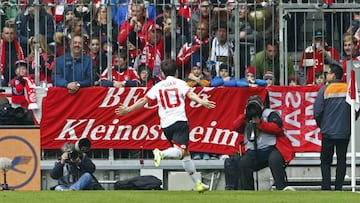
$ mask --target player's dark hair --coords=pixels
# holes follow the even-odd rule
[[[168,59],[164,60],[161,64],[161,69],[165,76],[165,77],[170,76],[175,76],[177,69],[177,65],[175,61],[171,59]]]

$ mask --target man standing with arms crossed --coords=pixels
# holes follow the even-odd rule
[[[189,125],[185,110],[185,96],[207,108],[211,109],[216,107],[216,103],[212,101],[208,101],[207,99],[201,99],[198,95],[191,91],[190,87],[182,80],[176,78],[178,74],[177,66],[174,60],[166,59],[161,64],[161,70],[163,75],[166,79],[158,83],[149,90],[144,97],[138,100],[132,105],[128,107],[121,105],[115,110],[116,114],[121,116],[141,108],[151,100],[157,100],[158,104],[158,112],[160,119],[160,124],[163,132],[168,140],[173,145],[169,148],[161,151],[157,148],[153,150],[154,158],[154,164],[156,167],[160,166],[160,161],[165,158],[170,158],[181,159],[183,167],[190,176],[192,180],[196,185],[197,192],[202,192],[208,190],[209,186],[202,183],[200,179],[196,175],[196,168],[191,158],[188,147],[189,137]]]

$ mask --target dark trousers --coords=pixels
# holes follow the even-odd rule
[[[331,190],[331,170],[330,172],[331,165],[333,161],[334,148],[336,148],[337,165],[336,166],[335,189],[336,190],[342,190],[342,188],[346,171],[346,155],[349,142],[349,139],[332,139],[324,138],[323,136],[322,141],[321,153],[320,157],[321,161],[322,182],[321,189],[324,190]]]
[[[242,156],[239,162],[240,188],[244,190],[254,190],[254,183],[253,172],[264,168],[268,166],[270,169],[275,182],[276,188],[277,190],[281,190],[286,187],[285,178],[285,170],[284,165],[285,161],[279,151],[274,147],[270,147],[270,148],[253,151],[254,150],[248,150],[244,156]]]

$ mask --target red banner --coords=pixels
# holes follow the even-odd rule
[[[92,148],[137,149],[142,148],[146,149],[161,148],[168,148],[169,144],[162,132],[159,123],[156,103],[147,105],[146,108],[141,109],[122,117],[116,116],[114,112],[121,102],[126,105],[131,105],[138,99],[144,96],[147,89],[143,88],[112,88],[93,87],[89,88],[82,88],[79,92],[74,95],[69,95],[66,89],[62,88],[49,88],[48,94],[43,100],[42,118],[40,127],[41,131],[41,145],[42,149],[59,149],[65,141],[74,142],[79,139],[85,137],[89,138],[92,142]],[[266,88],[252,88],[250,92],[248,88],[198,88],[194,90],[200,97],[215,101],[218,106],[214,109],[206,109],[196,103],[186,100],[186,111],[189,119],[190,127],[190,151],[196,151],[231,154],[239,149],[238,144],[241,136],[236,132],[230,130],[233,121],[244,109],[248,97],[252,95],[259,94],[264,98],[266,94]]]
[[[316,124],[315,120],[313,117],[313,104],[317,96],[317,93],[321,86],[273,86],[267,90],[269,90],[269,96],[270,104],[271,108],[279,111],[281,115],[283,123],[283,126],[287,133],[288,137],[291,141],[297,152],[311,152],[320,151],[321,141],[321,137],[320,130]]]
[[[161,130],[157,113],[157,104],[149,104],[143,108],[122,117],[117,116],[113,113],[120,103],[131,105],[138,99],[144,96],[147,90],[146,88],[114,88],[93,87],[81,89],[74,95],[69,95],[65,88],[49,88],[47,96],[43,99],[42,118],[40,127],[41,133],[41,149],[59,149],[65,141],[74,142],[81,138],[86,137],[92,141],[92,148],[97,149],[111,148],[118,149],[152,149],[156,147],[163,149],[168,147],[169,145]],[[266,88],[198,88],[194,90],[201,98],[209,98],[217,103],[217,107],[211,110],[204,108],[190,100],[186,100],[186,110],[190,125],[190,151],[197,151],[224,154],[230,154],[238,150],[238,145],[242,135],[230,130],[233,121],[240,113],[244,112],[246,101],[249,96],[257,94],[264,98],[267,92]],[[286,128],[294,146],[299,151],[319,151],[318,128],[313,124],[312,111],[312,105],[317,93],[318,87],[272,87],[268,89],[272,107],[280,111]]]

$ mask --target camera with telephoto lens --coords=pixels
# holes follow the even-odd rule
[[[86,152],[90,151],[91,147],[91,143],[89,139],[85,138],[83,138],[79,140],[74,144],[69,143],[65,143],[63,147],[62,146],[62,151],[68,153],[68,161],[73,160],[75,160],[82,157]]]
[[[79,152],[75,151],[69,151],[68,154],[68,160],[75,160],[79,158]]]
[[[246,117],[247,121],[253,120],[252,119],[253,117],[257,117],[261,118],[262,112],[262,108],[260,104],[259,105],[258,101],[252,100],[250,100],[246,106]]]

